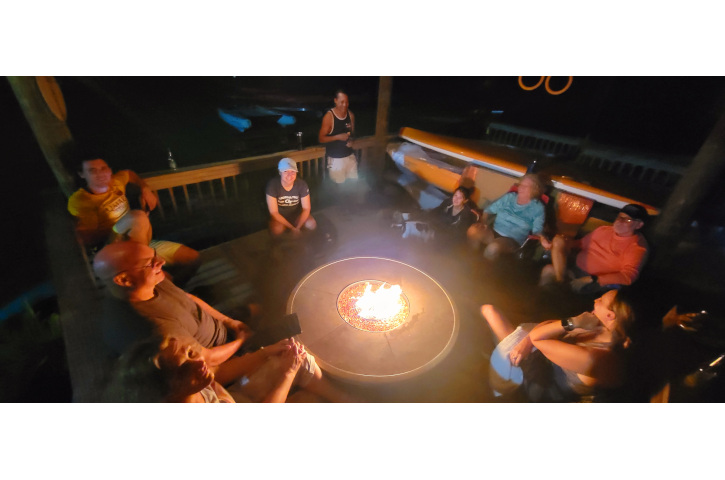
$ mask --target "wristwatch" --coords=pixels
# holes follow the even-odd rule
[[[562,327],[566,330],[564,331],[572,331],[575,327],[571,317],[568,318],[564,319],[561,320]]]

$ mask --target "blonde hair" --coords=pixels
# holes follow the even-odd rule
[[[617,291],[610,305],[610,309],[615,315],[616,321],[616,325],[613,331],[613,340],[617,343],[625,347],[630,343],[629,335],[629,331],[635,319],[635,314],[631,302],[626,293],[622,293],[622,289]]]
[[[545,190],[545,184],[543,180],[539,175],[533,173],[529,173],[524,175],[519,183],[525,179],[528,179],[532,181],[533,185],[531,196],[532,199],[539,199]]]
[[[161,352],[169,346],[174,339],[168,336],[152,336],[136,343],[119,357],[111,373],[103,393],[104,401],[111,402],[140,403],[151,403],[164,402],[170,393],[169,377],[160,364],[159,359]]]

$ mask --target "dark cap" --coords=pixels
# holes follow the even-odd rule
[[[621,209],[620,212],[624,213],[633,219],[638,220],[645,222],[649,219],[649,215],[646,209],[642,206],[638,204],[628,204]]]

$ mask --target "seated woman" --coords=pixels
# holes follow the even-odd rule
[[[594,310],[563,320],[549,320],[536,325],[524,324],[515,329],[502,313],[491,305],[483,305],[480,310],[499,342],[491,358],[491,386],[497,394],[508,393],[522,384],[528,399],[532,401],[569,401],[623,385],[625,378],[625,350],[630,344],[628,330],[634,319],[633,309],[620,290],[611,290],[594,301]]]
[[[470,201],[471,191],[465,187],[458,187],[453,193],[452,197],[426,213],[425,218],[433,227],[437,235],[453,239],[465,237],[466,232],[471,225],[478,221],[479,215],[475,210],[475,205]]]
[[[235,403],[234,399],[226,389],[214,380],[214,375],[196,347],[182,343],[175,337],[152,337],[138,343],[119,358],[105,392],[105,400],[111,402],[144,402],[203,403]],[[260,400],[264,402],[284,403],[306,355],[304,347],[292,339],[287,339],[265,348],[279,353],[280,365],[279,375],[270,382],[266,382],[267,388]],[[251,384],[260,383],[255,381],[247,381]]]
[[[298,169],[295,160],[285,157],[278,163],[279,178],[275,177],[268,182],[266,189],[266,201],[270,215],[269,226],[270,233],[274,239],[288,231],[295,237],[300,236],[303,229],[314,230],[317,226],[315,219],[311,215],[311,203],[309,187],[304,180],[297,178]]]
[[[481,244],[485,246],[484,257],[490,260],[494,260],[502,254],[515,252],[526,240],[529,234],[538,235],[544,248],[549,249],[552,245],[543,235],[543,230],[545,218],[545,208],[539,198],[543,192],[544,184],[538,175],[532,174],[525,174],[518,185],[518,192],[508,192],[495,201],[485,209],[480,221],[469,228],[467,234],[471,247],[477,250]],[[489,215],[496,215],[492,228],[488,225]]]

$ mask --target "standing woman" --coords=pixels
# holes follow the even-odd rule
[[[610,290],[594,301],[594,307],[592,311],[562,320],[548,320],[532,327],[528,323],[516,328],[493,305],[483,305],[480,310],[499,342],[491,358],[491,386],[500,393],[521,383],[530,401],[568,401],[622,386],[626,376],[625,350],[631,344],[627,332],[634,319],[632,307],[620,290]]]

